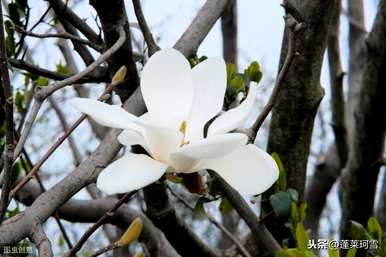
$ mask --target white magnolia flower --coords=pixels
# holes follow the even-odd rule
[[[73,100],[74,106],[82,112],[90,116],[101,125],[117,128],[124,129],[118,138],[119,142],[126,146],[137,145],[143,146],[150,156],[130,153],[115,161],[102,171],[97,180],[97,187],[109,194],[122,193],[141,188],[159,179],[168,168],[178,173],[190,173],[205,169],[210,169],[215,171],[240,193],[253,195],[262,193],[266,190],[277,180],[279,172],[276,164],[269,154],[252,144],[247,144],[247,136],[239,133],[227,133],[241,126],[247,119],[253,107],[256,94],[256,84],[252,82],[246,99],[237,107],[222,114],[213,121],[208,129],[207,137],[204,139],[204,125],[222,110],[226,86],[226,67],[222,58],[210,58],[200,63],[192,69],[183,55],[173,48],[159,51],[152,56],[142,70],[140,89],[149,112],[138,118],[118,106],[110,105],[94,100],[77,98]]]

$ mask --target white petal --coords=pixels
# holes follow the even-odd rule
[[[134,130],[128,129],[124,129],[120,134],[117,139],[123,145],[127,146],[140,145],[146,149],[147,149],[147,147],[146,142],[144,136],[139,132]]]
[[[209,127],[208,131],[208,135],[220,134],[228,132],[240,127],[245,123],[253,109],[255,100],[257,93],[257,84],[251,81],[248,94],[245,100],[237,107],[229,110],[215,119]]]
[[[168,122],[179,123],[186,119],[190,111],[193,98],[193,80],[189,63],[181,53],[174,49],[166,49],[157,52],[152,55],[142,70],[141,81],[141,91],[148,110],[152,117],[161,117]]]
[[[137,117],[127,112],[122,108],[116,105],[109,105],[105,103],[95,100],[84,98],[75,98],[71,100],[73,106],[79,111],[89,116],[101,125],[111,127],[125,129],[123,128],[128,128]]]
[[[227,78],[225,61],[221,58],[209,58],[196,66],[192,69],[194,85],[194,98],[190,115],[188,122],[187,138],[190,140],[203,138],[203,131],[205,123],[219,113],[222,109],[226,87],[226,80]]]
[[[145,140],[148,151],[154,159],[167,163],[169,162],[170,153],[174,151],[179,148],[183,140],[183,134],[177,130],[166,128],[153,126],[148,124],[142,124],[144,128],[140,132],[143,136]]]
[[[214,159],[208,159],[200,164],[200,169],[210,169],[215,171],[222,177],[234,188],[242,194],[253,195],[261,194],[272,186],[274,182],[278,179],[279,173],[278,167],[272,157],[267,153],[256,146],[251,144],[239,147],[228,155]]]
[[[97,187],[105,193],[110,194],[124,193],[139,189],[159,179],[164,173],[167,168],[166,165],[154,160],[147,156],[142,154],[128,154],[110,164],[100,174],[97,180]]]
[[[213,158],[226,155],[235,149],[247,143],[247,137],[243,134],[235,133],[229,134],[219,135],[203,139],[196,142],[179,148],[174,152],[170,154],[170,165],[178,171],[185,172],[192,172],[196,164],[198,164],[200,160],[204,159]]]

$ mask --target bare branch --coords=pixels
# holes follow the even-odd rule
[[[29,36],[37,38],[55,38],[70,39],[89,46],[101,53],[104,47],[100,45],[98,45],[88,40],[83,39],[67,32],[59,33],[48,33],[40,34],[25,30],[19,26],[15,26],[15,30],[20,33]]]
[[[232,234],[226,227],[219,222],[212,216],[208,213],[206,213],[206,217],[207,216],[209,221],[224,233],[237,247],[243,255],[243,256],[247,257],[251,257],[250,253],[246,250],[242,243],[235,237]],[[167,186],[172,195],[182,203],[189,209],[194,212],[194,207],[191,206],[184,198],[180,196],[169,187],[171,186]]]
[[[65,253],[65,257],[73,257],[80,250],[83,245],[88,239],[109,217],[113,216],[115,211],[116,211],[134,195],[135,195],[137,191],[134,191],[127,193],[116,202],[113,207],[106,212],[102,217],[87,230],[73,248],[66,254]]]
[[[86,115],[82,114],[80,118],[79,117],[67,131],[53,144],[43,156],[35,165],[25,177],[11,190],[10,196],[11,200],[12,198],[17,192],[19,190],[38,172],[41,167],[45,162],[55,151],[71,134],[86,118]],[[106,101],[110,96],[110,94],[114,86],[113,84],[110,84],[105,90],[102,94],[98,100],[102,101]]]
[[[53,85],[45,87],[36,92],[34,96],[34,103],[31,112],[28,117],[24,128],[19,141],[16,147],[14,155],[14,160],[19,155],[31,130],[33,123],[44,100],[54,92],[66,86],[76,82],[81,78],[87,75],[105,61],[109,58],[122,46],[125,41],[126,36],[124,30],[120,27],[120,36],[116,43],[99,57],[96,61],[89,65],[86,69],[79,73],[68,78],[53,84]]]
[[[237,0],[230,0],[228,5],[225,7],[221,17],[221,27],[223,43],[223,55],[225,62],[229,63],[233,63],[237,67],[238,60],[237,59],[238,52],[237,35]]]
[[[180,38],[175,45],[176,50],[177,49],[185,55],[189,57],[190,55],[194,54],[201,43],[220,16],[223,11],[229,0],[208,0],[202,7],[188,28]]]
[[[276,101],[278,93],[280,90],[283,84],[295,55],[296,51],[295,46],[296,35],[302,27],[302,23],[298,23],[298,21],[290,14],[286,14],[285,19],[286,26],[288,33],[288,47],[285,59],[280,71],[277,77],[275,85],[273,89],[270,97],[267,103],[252,126],[250,136],[250,141],[254,142],[257,133],[264,121],[272,109]]]
[[[13,67],[30,72],[30,73],[51,79],[56,80],[63,80],[67,79],[75,74],[68,75],[60,74],[56,72],[41,68],[33,64],[31,64],[21,60],[9,59],[9,62]],[[107,69],[103,67],[98,67],[87,75],[81,78],[79,78],[78,83],[90,83],[97,82],[95,83],[105,82],[109,81],[109,77],[107,75]]]
[[[259,256],[275,256],[275,253],[281,249],[281,248],[277,241],[273,237],[264,225],[253,212],[239,193],[234,189],[222,178],[217,173],[213,171],[209,171],[209,172],[218,184],[226,196],[229,201],[235,209],[239,214],[245,221],[250,228],[252,232],[255,242],[259,249]]]
[[[132,0],[133,4],[135,13],[141,30],[149,50],[149,55],[151,55],[160,49],[157,45],[148,26],[144,16],[140,2],[140,0]]]
[[[8,69],[8,63],[6,53],[6,46],[3,23],[3,16],[2,7],[0,3],[0,62],[1,82],[3,90],[4,98],[4,103],[0,103],[4,105],[6,125],[6,135],[4,163],[3,180],[3,185],[1,193],[0,204],[0,225],[2,221],[9,203],[8,200],[9,195],[11,186],[11,176],[13,160],[14,148],[13,119],[13,98],[12,87],[10,81]]]
[[[41,225],[37,225],[33,231],[31,236],[30,236],[32,241],[36,246],[38,250],[39,256],[40,257],[53,257],[53,254],[51,244],[43,229]]]

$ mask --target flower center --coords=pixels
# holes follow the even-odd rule
[[[183,121],[180,126],[179,131],[184,134],[183,135],[182,141],[180,145],[181,147],[185,145],[189,144],[189,141],[185,141],[186,137],[186,133],[188,125],[186,121]]]

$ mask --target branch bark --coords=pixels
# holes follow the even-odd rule
[[[4,165],[3,178],[3,185],[1,193],[0,204],[0,225],[2,221],[9,203],[8,199],[11,187],[11,177],[13,160],[14,148],[13,119],[13,97],[12,86],[10,82],[9,74],[8,69],[8,63],[6,53],[6,46],[3,22],[3,17],[2,6],[0,6],[0,61],[1,83],[3,90],[3,97],[4,103],[2,103],[4,106],[6,128],[5,143]]]
[[[386,39],[386,0],[379,1],[379,3],[377,15],[373,27],[366,40],[366,46],[364,50],[366,54],[358,104],[355,107],[355,120],[353,132],[352,143],[347,164],[343,172],[342,179],[343,199],[342,197],[343,210],[341,226],[343,236],[347,236],[349,229],[349,220],[353,220],[365,224],[373,212],[373,208],[377,177],[379,172],[379,166],[372,165],[378,160],[381,159],[383,154],[386,129],[386,114],[384,106],[386,99],[386,90],[384,82],[386,81],[386,50],[384,46]]]

